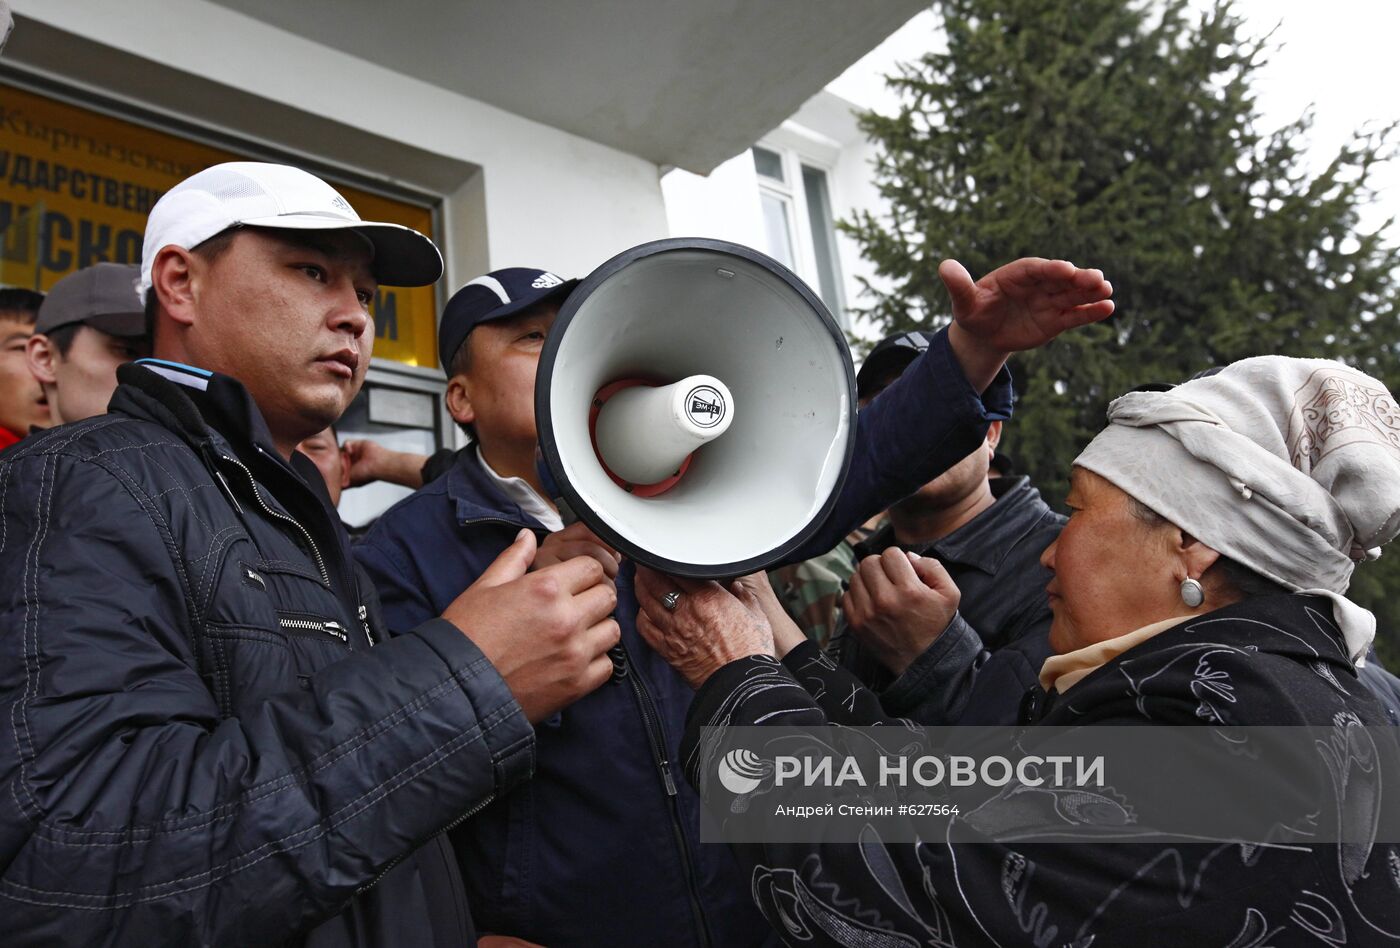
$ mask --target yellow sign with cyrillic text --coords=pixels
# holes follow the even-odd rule
[[[146,215],[165,191],[202,168],[247,157],[0,83],[0,282],[47,291],[63,275],[101,261],[139,263]],[[376,340],[373,355],[417,366],[436,367],[436,302],[432,287],[398,288],[380,288],[374,306]],[[362,218],[404,224],[432,237],[432,210],[334,183]]]

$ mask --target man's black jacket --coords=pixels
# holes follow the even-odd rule
[[[123,366],[110,414],[31,437],[0,460],[0,673],[0,913],[6,944],[461,945],[471,937],[459,879],[440,831],[531,772],[534,734],[501,678],[463,634],[438,619],[386,641],[368,583],[358,582],[344,538],[329,508],[274,451],[256,408],[236,381],[171,366]]]
[[[922,556],[934,557],[945,567],[961,593],[958,610],[947,628],[896,679],[863,647],[843,621],[827,651],[880,697],[885,713],[926,725],[986,725],[1015,724],[1024,691],[1037,683],[1042,663],[1053,653],[1047,640],[1052,618],[1045,589],[1053,574],[1039,563],[1041,554],[1057,538],[1067,519],[1049,507],[1026,477],[993,479],[994,504],[953,533],[934,542],[907,549]],[[897,545],[892,526],[888,524],[854,548],[858,560]]]

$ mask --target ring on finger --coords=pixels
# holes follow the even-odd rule
[[[681,594],[679,591],[670,591],[662,596],[662,606],[669,612],[674,612],[677,607]]]

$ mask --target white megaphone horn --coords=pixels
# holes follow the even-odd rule
[[[661,571],[693,578],[730,577],[764,569],[785,559],[825,524],[844,482],[853,447],[855,384],[850,355],[839,327],[814,293],[788,269],[761,253],[736,244],[706,239],[670,239],[637,246],[602,264],[569,294],[544,344],[536,381],[536,420],[546,474],[570,511],[622,554]]]

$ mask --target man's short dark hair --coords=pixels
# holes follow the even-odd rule
[[[38,310],[44,299],[45,294],[29,289],[14,287],[0,288],[0,317],[32,325],[36,322]]]
[[[57,328],[44,334],[60,357],[67,358],[79,330],[85,324],[79,323],[71,323]]]

